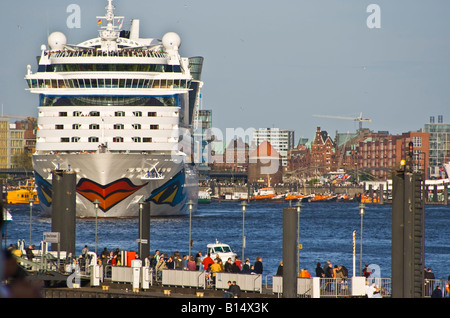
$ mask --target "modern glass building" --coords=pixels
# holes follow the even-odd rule
[[[287,154],[289,150],[295,147],[294,130],[282,130],[278,128],[261,128],[254,131],[253,134],[253,140],[256,147],[263,143],[264,141],[268,141],[273,148],[279,153],[282,159],[282,166],[287,166]]]
[[[430,117],[430,122],[424,125],[424,131],[429,133],[429,177],[432,178],[434,177],[439,178],[442,173],[441,169],[444,163],[448,162],[450,159],[450,123],[444,123],[442,115],[439,114],[437,124],[435,121],[435,117],[433,116]]]

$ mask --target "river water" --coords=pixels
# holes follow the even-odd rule
[[[300,215],[300,268],[306,268],[313,276],[317,261],[323,265],[329,259],[333,265],[345,265],[352,276],[353,258],[353,231],[356,230],[356,268],[359,275],[360,253],[360,234],[361,220],[357,203],[315,203],[303,203]],[[282,258],[283,222],[283,208],[288,207],[288,203],[249,203],[245,215],[245,224],[246,246],[244,256],[254,263],[257,256],[263,257],[264,275],[274,275]],[[229,244],[238,255],[242,255],[242,222],[243,216],[239,202],[214,202],[210,204],[199,205],[198,211],[192,214],[192,255],[201,250],[205,254],[207,244],[218,241]],[[365,214],[363,218],[363,247],[362,258],[363,264],[377,264],[381,271],[381,277],[391,277],[391,205],[366,204]],[[425,209],[425,266],[431,268],[437,278],[446,279],[450,273],[450,206],[435,206],[427,205]],[[182,255],[188,253],[189,235],[189,216],[169,218],[151,218],[150,253],[157,249],[170,255],[177,250]],[[98,219],[98,252],[100,253],[105,247],[109,250],[118,248],[122,250],[138,251],[138,219]],[[3,246],[7,246],[23,239],[28,245],[30,226],[30,208],[26,206],[10,206],[13,221],[8,224]],[[88,245],[90,250],[95,249],[95,219],[77,219],[76,236],[76,253],[80,254],[84,245]],[[32,243],[39,247],[44,232],[51,232],[51,218],[43,215],[38,206],[34,207],[32,215]]]

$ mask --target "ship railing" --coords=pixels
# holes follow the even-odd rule
[[[450,284],[449,286],[446,285],[450,282],[449,281],[444,279],[424,279],[424,297],[427,298],[431,298],[432,295],[434,290],[439,287],[442,293],[443,297],[450,297],[450,294],[447,288],[450,288]]]
[[[71,51],[65,50],[67,51],[53,51],[45,52],[44,55],[48,55],[49,58],[68,58],[77,57],[75,58],[84,57],[132,57],[155,58],[167,58],[168,54],[165,52],[160,52],[149,50],[129,50],[109,51],[93,50]]]

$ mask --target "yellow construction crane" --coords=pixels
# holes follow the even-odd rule
[[[338,119],[342,119],[358,121],[359,123],[359,129],[361,132],[362,128],[362,121],[371,122],[371,119],[362,117],[362,113],[360,113],[360,116],[355,118],[353,117],[336,116],[322,115],[312,115],[315,117],[331,118]]]

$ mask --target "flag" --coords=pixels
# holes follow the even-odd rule
[[[98,24],[99,26],[102,22],[102,20],[98,20]]]

